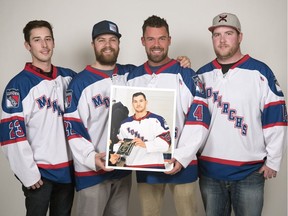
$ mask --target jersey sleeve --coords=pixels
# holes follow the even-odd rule
[[[184,69],[182,68],[181,78],[184,80],[181,80],[183,81],[179,80],[179,88],[181,104],[182,110],[185,116],[186,114],[187,116],[190,107],[192,103],[196,90],[196,88],[193,82],[192,77],[195,73],[192,69],[188,68]]]
[[[64,121],[65,129],[71,151],[72,151],[74,160],[76,160],[81,164],[92,170],[96,171],[95,157],[96,153],[94,146],[92,142],[89,134],[87,130],[89,117],[89,111],[86,99],[83,93],[82,95],[83,90],[77,83],[71,82],[67,90],[66,95],[66,107],[64,117]]]
[[[204,86],[201,81],[196,74],[193,78],[195,84],[196,90],[195,96],[193,101],[190,107],[179,141],[179,147],[174,150],[174,154],[173,156],[176,160],[180,162],[184,168],[188,166],[191,161],[196,155],[197,152],[204,143],[208,135],[208,131],[210,123],[211,117],[209,110]]]
[[[30,145],[26,135],[26,126],[25,121],[27,121],[28,116],[25,116],[23,110],[23,105],[22,101],[26,94],[23,87],[19,81],[12,80],[7,86],[4,92],[2,102],[2,109],[1,124],[0,128],[1,132],[1,146],[4,153],[9,162],[11,168],[14,173],[21,182],[22,182],[25,187],[28,187],[36,183],[41,177],[39,170],[33,156],[33,151]]]
[[[265,82],[261,82],[262,86],[263,93],[262,100],[262,124],[265,144],[267,153],[266,164],[269,168],[274,170],[279,171],[283,155],[286,149],[287,141],[287,111],[285,99],[281,89],[272,71],[268,68],[269,69],[265,76],[267,80]]]
[[[155,139],[150,141],[151,140],[145,141],[147,152],[167,152],[171,143],[171,137],[170,133],[169,128],[164,118],[159,116],[159,118],[155,119],[155,121],[153,125],[150,126],[154,129],[152,129],[152,133],[155,133]]]

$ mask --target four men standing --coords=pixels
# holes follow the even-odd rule
[[[103,159],[106,153],[110,86],[114,84],[177,89],[177,98],[178,102],[176,122],[176,157],[170,160],[177,169],[167,173],[137,172],[138,187],[143,215],[160,215],[164,190],[167,183],[172,191],[178,215],[196,215],[194,191],[197,174],[196,151],[203,145],[199,152],[200,187],[205,209],[207,215],[230,215],[232,207],[236,215],[261,215],[263,200],[265,178],[275,177],[279,169],[286,139],[287,113],[284,97],[274,75],[267,65],[241,53],[240,46],[243,36],[238,18],[234,14],[224,13],[216,16],[211,27],[213,45],[217,58],[201,68],[196,74],[190,69],[183,69],[175,60],[168,58],[168,49],[171,43],[168,25],[165,20],[153,15],[144,21],[142,43],[147,53],[148,61],[137,68],[132,65],[120,65],[116,63],[119,51],[120,34],[116,24],[109,21],[103,21],[94,25],[92,32],[92,46],[95,52],[96,62],[88,66],[71,81],[75,73],[67,69],[55,67],[51,64],[54,42],[52,30],[47,24],[34,27],[27,31],[28,23],[24,30],[25,45],[32,55],[32,63],[26,64],[25,69],[6,86],[2,103],[1,134],[1,145],[10,162],[12,170],[22,183],[26,201],[27,215],[46,215],[51,194],[46,191],[36,197],[46,198],[38,207],[30,195],[47,187],[50,192],[55,186],[63,188],[67,193],[68,201],[60,208],[56,207],[60,201],[50,206],[50,213],[56,215],[63,211],[66,215],[70,214],[73,197],[73,187],[70,174],[71,158],[65,142],[64,128],[73,154],[76,189],[78,193],[76,204],[77,215],[127,215],[131,180],[130,171],[116,171],[105,168]],[[190,164],[185,156],[177,155],[177,150],[186,149],[189,143],[181,144],[180,135],[187,136],[193,124],[203,125],[203,135],[209,126],[209,134],[205,143],[200,138],[197,147],[190,148]],[[199,95],[201,99],[207,97],[207,103],[198,103],[209,109],[202,109],[202,115],[211,115],[211,121],[195,112],[200,106],[190,106]],[[62,120],[64,101],[63,95],[66,90],[66,109],[64,127]],[[198,136],[191,133],[191,139]],[[249,208],[252,201],[256,204]],[[228,136],[223,136],[223,129]],[[38,214],[34,212],[37,207]]]

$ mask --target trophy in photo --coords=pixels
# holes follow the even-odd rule
[[[132,139],[124,139],[119,148],[117,152],[117,154],[121,155],[122,157],[125,156],[129,156],[134,146],[134,142],[132,142]]]

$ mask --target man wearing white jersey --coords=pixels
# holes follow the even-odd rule
[[[230,216],[232,207],[236,216],[247,215],[260,216],[263,206],[263,199],[265,179],[276,177],[284,151],[287,138],[287,114],[284,96],[274,75],[270,68],[262,62],[241,53],[240,47],[243,37],[240,23],[236,15],[229,13],[223,13],[216,16],[213,20],[213,24],[209,29],[212,34],[213,47],[217,58],[199,69],[198,73],[204,83],[210,112],[212,113],[209,135],[199,158],[200,176],[200,188],[207,216]]]
[[[171,37],[169,33],[169,27],[165,19],[153,15],[145,20],[142,27],[143,33],[141,40],[147,54],[148,61],[136,68],[133,72],[128,75],[127,82],[128,86],[136,86],[158,88],[168,88],[176,90],[176,108],[175,149],[181,147],[179,140],[185,121],[186,116],[193,101],[198,92],[196,86],[201,83],[194,71],[189,68],[181,68],[178,62],[168,57],[168,50],[171,43]],[[172,192],[177,213],[180,216],[189,216],[197,214],[195,194],[195,190],[197,177],[197,157],[192,158],[187,162],[182,160],[181,155],[178,155],[177,160],[173,159],[174,167],[173,171],[168,173],[143,171],[137,171],[138,190],[143,216],[156,216],[161,215],[161,209],[166,185],[168,185]],[[197,136],[197,134],[193,134],[190,136]],[[185,169],[181,169],[184,165]]]
[[[112,84],[125,85],[125,75],[136,66],[130,65],[124,65],[116,64],[119,52],[119,45],[121,35],[116,24],[110,21],[105,20],[94,24],[92,31],[92,40],[91,44],[95,54],[95,62],[89,65],[72,80],[68,88],[66,95],[67,104],[64,117],[66,125],[66,131],[68,139],[73,155],[75,170],[76,187],[77,193],[76,215],[82,216],[93,215],[105,216],[114,215],[127,215],[129,195],[131,184],[130,172],[113,170],[105,168],[104,160],[107,142],[108,123],[108,114],[110,103],[110,88]]]
[[[26,216],[46,216],[48,209],[51,216],[70,216],[74,193],[72,158],[69,150],[67,144],[63,122],[64,104],[64,95],[70,81],[77,73],[69,69],[52,65],[52,56],[55,45],[52,27],[49,22],[42,20],[33,20],[26,24],[23,30],[25,41],[25,47],[30,53],[33,61],[26,63],[24,69],[19,73],[9,82],[4,91],[2,104],[1,129],[1,145],[2,149],[9,161],[12,170],[17,178],[20,180],[25,197]]]

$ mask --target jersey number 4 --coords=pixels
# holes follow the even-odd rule
[[[193,117],[197,120],[195,121],[203,121],[203,105],[197,105],[197,106],[193,113]]]

